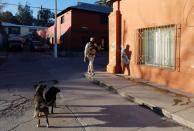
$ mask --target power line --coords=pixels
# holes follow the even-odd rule
[[[4,3],[0,2],[0,4],[5,5],[18,6],[19,6],[19,4],[8,3]],[[36,7],[27,5],[31,8],[40,9],[42,9],[40,8],[42,7]],[[55,9],[46,8],[42,8],[43,9],[55,10]],[[64,11],[62,10],[56,10],[58,11]],[[21,5],[20,3],[21,6],[25,6],[26,5]]]

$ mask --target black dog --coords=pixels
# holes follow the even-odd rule
[[[46,87],[43,93],[43,97],[45,101],[45,104],[46,102],[47,106],[51,106],[51,112],[53,115],[53,107],[55,106],[56,108],[56,96],[58,92],[59,94],[60,90],[58,88],[54,87],[49,87],[51,88],[47,87],[47,89]]]
[[[34,113],[34,117],[37,117],[38,119],[38,123],[37,127],[41,126],[40,125],[40,113],[44,113],[45,117],[46,117],[47,127],[49,126],[48,117],[49,112],[49,108],[47,107],[51,106],[51,113],[53,113],[53,107],[55,106],[56,102],[56,96],[59,91],[60,93],[60,90],[58,88],[54,87],[47,87],[46,85],[42,84],[37,84],[39,85],[34,85],[34,87],[36,91],[34,98],[34,104],[35,108]]]

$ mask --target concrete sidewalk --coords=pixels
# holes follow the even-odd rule
[[[167,117],[172,119],[180,124],[184,125],[190,128],[194,129],[194,96],[168,87],[155,84],[148,81],[146,81],[139,79],[132,79],[126,76],[120,75],[111,74],[106,72],[96,72],[96,76],[92,77],[85,75],[87,79],[94,83],[98,85],[106,88],[116,93],[117,93],[131,101],[144,106],[151,109],[152,110]]]

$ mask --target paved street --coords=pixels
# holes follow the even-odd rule
[[[118,95],[111,92],[103,88],[93,84],[86,80],[83,75],[87,68],[87,65],[83,61],[83,57],[64,57],[55,59],[51,56],[38,53],[12,53],[8,55],[8,61],[0,66],[0,111],[1,115],[0,122],[0,131],[46,131],[44,130],[53,131],[53,130],[60,131],[137,131],[189,131],[191,130],[178,124],[168,119],[158,115],[149,110],[127,100]],[[41,81],[46,82],[53,85],[55,81],[59,82],[55,85],[61,89],[61,92],[57,97],[57,108],[54,109],[55,114],[49,115],[50,128],[46,128],[45,119],[41,118],[41,128],[36,127],[37,120],[32,117],[33,111],[31,100],[34,92],[33,85],[34,84]],[[107,62],[107,58],[101,56],[97,58],[95,66],[98,70],[103,70],[106,66]]]

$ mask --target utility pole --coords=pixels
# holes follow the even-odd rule
[[[54,33],[54,57],[57,58],[58,57],[57,53],[58,55],[57,50],[57,0],[55,0],[55,20]]]

